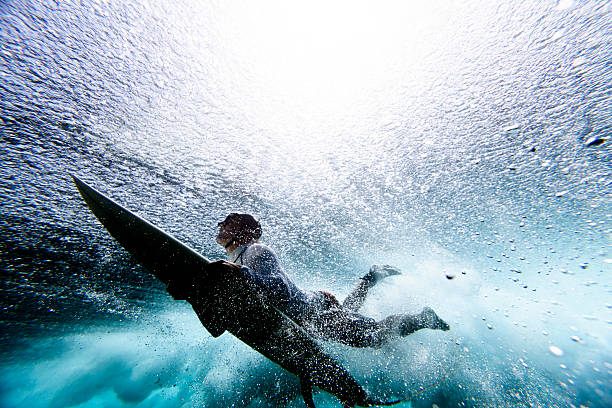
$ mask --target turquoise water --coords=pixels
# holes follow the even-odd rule
[[[405,407],[611,406],[612,402],[612,253],[610,246],[612,28],[610,2],[595,1],[370,3],[206,2],[67,2],[8,1],[0,3],[0,204],[1,304],[0,406],[22,407],[303,407],[297,380],[228,334],[212,339],[186,303],[176,302],[112,240],[84,205],[69,176],[77,175],[213,259],[225,256],[214,240],[217,222],[234,209],[252,213],[263,223],[263,241],[276,249],[288,273],[305,289],[328,290],[343,298],[373,262],[400,266],[404,275],[388,279],[373,290],[363,310],[373,317],[417,311],[428,304],[451,324],[451,332],[421,331],[379,350],[358,350],[332,344],[323,344],[371,393],[388,398],[415,394]],[[317,407],[339,407],[332,395],[315,393]]]

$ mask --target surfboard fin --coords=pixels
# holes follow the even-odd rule
[[[313,388],[312,383],[309,379],[302,377],[300,378],[301,392],[305,403],[308,408],[316,408],[314,404],[313,397]]]

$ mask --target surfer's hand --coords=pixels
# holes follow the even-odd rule
[[[241,266],[224,260],[218,260],[211,263],[207,265],[206,269],[209,273],[222,275],[225,274],[232,274],[239,273]]]

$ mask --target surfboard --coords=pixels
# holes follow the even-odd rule
[[[382,402],[372,399],[363,388],[340,363],[326,353],[311,335],[280,311],[267,303],[255,288],[247,273],[241,270],[219,272],[214,263],[171,235],[125,208],[73,175],[74,182],[89,208],[107,230],[142,266],[168,286],[179,287],[206,329],[215,337],[227,331],[243,342],[269,359],[300,378],[303,396],[307,406],[313,408],[312,387],[317,387],[336,396],[342,403],[344,407],[386,405],[392,405],[401,401]]]

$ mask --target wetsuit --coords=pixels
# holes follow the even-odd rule
[[[318,292],[306,291],[298,288],[281,267],[277,256],[273,250],[265,245],[258,243],[244,244],[235,249],[228,257],[229,261],[247,267],[242,270],[250,274],[257,285],[259,290],[270,303],[296,322],[301,322],[306,315],[322,301],[323,295]]]
[[[265,245],[258,243],[241,245],[229,255],[229,261],[247,267],[242,270],[250,274],[257,285],[259,290],[269,302],[311,333],[320,338],[337,341],[355,347],[379,347],[392,338],[403,334],[400,325],[407,315],[397,315],[391,316],[379,322],[373,319],[343,308],[334,296],[326,292],[315,292],[302,290],[292,281],[280,265],[278,258],[274,251]]]

